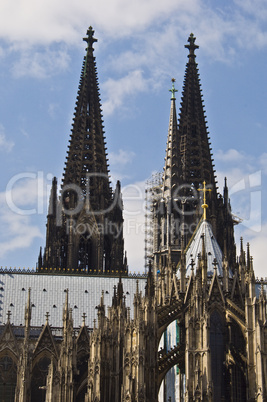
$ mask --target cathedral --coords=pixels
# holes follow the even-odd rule
[[[234,234],[235,219],[232,214],[226,178],[222,195],[218,190],[206,120],[196,57],[196,38],[191,34],[185,47],[188,51],[179,116],[177,119],[175,79],[172,80],[169,123],[163,172],[157,183],[148,187],[149,198],[151,246],[147,255],[148,269],[146,274],[134,275],[129,272],[123,237],[123,203],[120,181],[112,188],[109,173],[94,49],[94,30],[90,26],[85,37],[86,46],[73,121],[62,182],[58,189],[57,178],[53,178],[46,227],[46,244],[44,250],[40,249],[36,271],[0,269],[0,402],[146,402],[203,401],[260,402],[267,401],[267,329],[266,300],[267,282],[255,278],[250,246],[240,239],[240,252],[237,256]]]

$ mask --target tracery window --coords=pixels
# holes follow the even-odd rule
[[[215,310],[212,314],[210,320],[210,344],[211,360],[211,364],[213,387],[213,393],[214,401],[219,400],[224,396],[225,389],[224,384],[224,324],[221,316],[218,311]]]
[[[31,402],[45,402],[46,392],[46,385],[47,377],[49,366],[51,362],[51,359],[47,357],[43,357],[36,363],[33,369],[32,375],[31,386]]]
[[[15,392],[17,377],[17,367],[14,361],[7,355],[0,359],[0,398],[1,402],[13,402],[15,397]]]

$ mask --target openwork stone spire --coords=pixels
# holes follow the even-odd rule
[[[43,257],[39,255],[38,264],[38,270],[47,270],[93,273],[117,274],[127,272],[126,263],[123,262],[123,251],[124,247],[122,227],[123,223],[121,189],[119,181],[113,193],[110,184],[106,148],[95,58],[93,54],[93,45],[97,40],[94,36],[94,30],[90,26],[84,39],[87,44],[86,53],[83,62],[73,122],[73,126],[70,138],[63,178],[60,197],[57,194],[57,181],[54,177],[51,193],[47,224],[46,246]]]
[[[186,67],[180,112],[179,125],[180,149],[180,155],[182,167],[183,178],[183,182],[187,184],[192,183],[197,190],[205,180],[207,185],[215,188],[215,175],[206,122],[205,114],[197,65],[195,61],[196,56],[194,51],[199,48],[195,43],[195,37],[191,34],[188,40],[189,44],[184,46],[189,50],[188,61]],[[213,194],[216,195],[216,190]]]
[[[96,41],[92,27],[89,27],[86,38],[83,40],[87,42],[86,56],[83,63],[77,99],[69,148],[67,156],[65,171],[63,177],[63,189],[70,184],[75,184],[80,188],[84,196],[88,198],[93,210],[97,210],[107,208],[111,201],[112,197],[109,180],[109,173],[107,161],[106,146],[104,133],[100,100],[95,58],[93,55],[93,45]],[[70,202],[68,190],[65,195],[65,199]]]

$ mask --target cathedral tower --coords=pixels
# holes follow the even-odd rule
[[[161,197],[153,201],[154,230],[153,237],[155,272],[171,261],[175,266],[180,261],[182,249],[186,247],[202,216],[202,188],[204,181],[208,190],[207,198],[209,206],[207,213],[207,218],[211,225],[221,248],[227,250],[227,257],[231,262],[235,262],[235,248],[233,230],[233,224],[227,186],[225,181],[224,196],[219,195],[217,185],[209,135],[207,127],[198,69],[195,52],[198,47],[195,43],[195,38],[192,33],[188,39],[188,44],[184,46],[189,50],[188,60],[186,68],[178,123],[176,113],[176,104],[174,80],[172,80],[170,117],[164,170],[162,184]]]
[[[118,181],[114,192],[112,191],[109,174],[100,100],[97,75],[93,45],[96,41],[92,27],[90,27],[84,40],[87,44],[86,54],[83,63],[74,116],[72,132],[70,138],[59,199],[57,192],[57,181],[55,177],[52,186],[47,223],[46,247],[42,256],[41,251],[38,262],[38,270],[40,271],[44,268],[63,271],[67,270],[88,273],[108,273],[115,272],[126,273],[126,266],[123,262],[123,228],[122,203],[120,183]]]

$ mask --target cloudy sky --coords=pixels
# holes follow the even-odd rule
[[[95,48],[111,174],[114,181],[120,178],[123,187],[125,211],[125,235],[130,271],[142,271],[144,263],[144,195],[145,183],[153,172],[162,172],[169,119],[171,77],[176,79],[178,109],[188,51],[183,47],[192,31],[199,46],[197,57],[219,188],[223,186],[224,175],[228,177],[233,213],[243,221],[236,228],[236,242],[239,249],[239,239],[242,235],[245,243],[250,242],[256,276],[267,276],[265,251],[267,239],[267,212],[265,207],[267,182],[267,89],[266,74],[267,52],[267,0],[237,0],[233,1],[175,0],[100,0],[96,2],[81,0],[1,0],[0,7],[0,162],[1,170],[0,195],[0,266],[23,267],[35,267],[40,245],[44,247],[47,206],[47,194],[53,176],[61,177],[66,154],[85,45],[82,40],[89,25],[93,26],[98,42]]]

